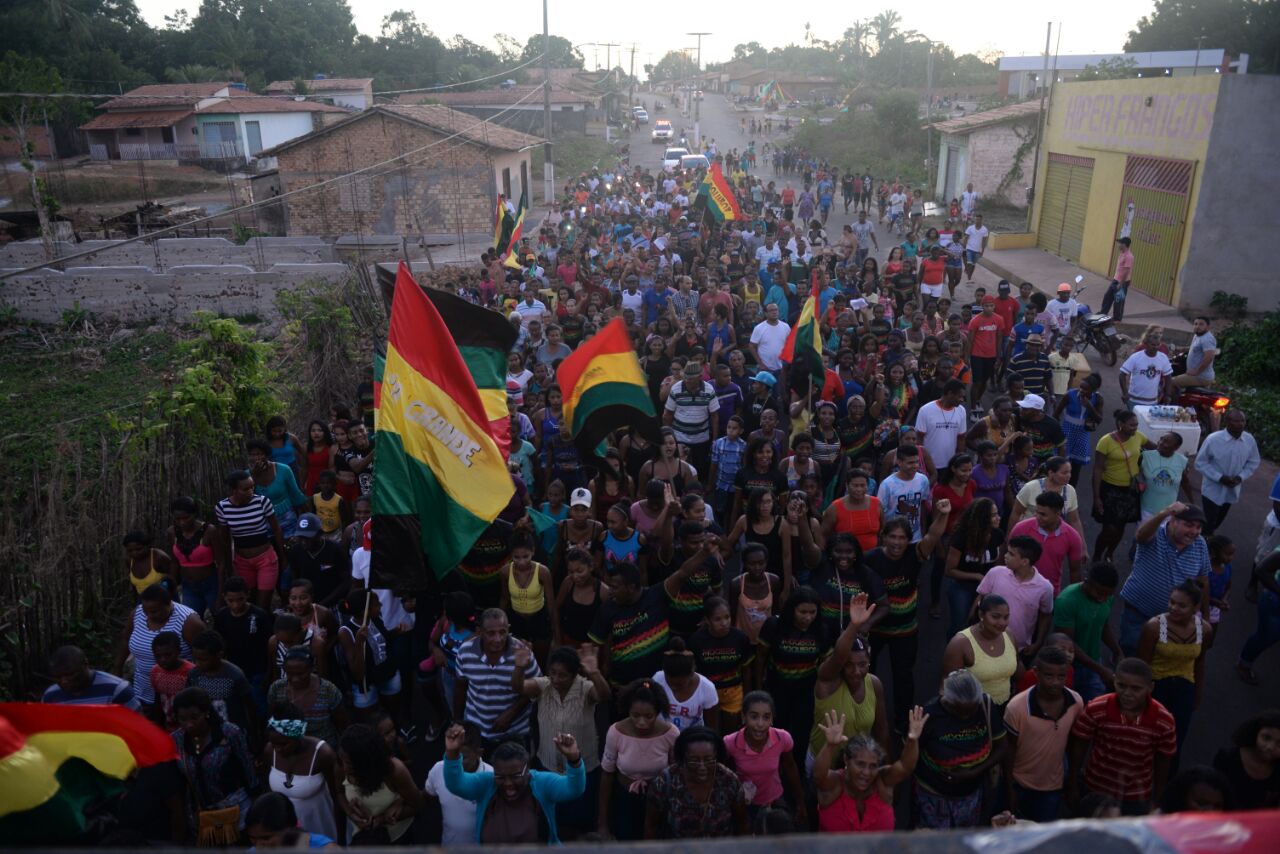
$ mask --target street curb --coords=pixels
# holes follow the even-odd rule
[[[1143,315],[1131,315],[1128,319],[1114,324],[1117,331],[1130,340],[1138,340],[1150,322],[1159,324],[1160,316],[1149,316],[1149,319],[1140,319]],[[1014,288],[1019,288],[1026,280],[1014,272],[982,255],[978,260],[978,265],[999,277],[1009,281]],[[1178,347],[1185,347],[1190,345],[1192,338],[1191,333],[1165,327],[1164,340],[1171,345]],[[1051,300],[1055,296],[1032,282],[1034,288]]]

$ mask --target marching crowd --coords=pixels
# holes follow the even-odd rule
[[[1244,649],[1211,652],[1227,603],[1237,545],[1215,531],[1260,462],[1242,412],[1231,411],[1194,460],[1204,485],[1195,491],[1176,434],[1144,436],[1129,405],[1165,399],[1170,371],[1155,329],[1123,372],[1122,400],[1104,404],[1100,380],[1071,342],[1075,303],[1066,283],[1050,301],[1030,287],[972,291],[972,273],[988,236],[971,198],[939,227],[925,227],[919,192],[786,151],[772,160],[799,190],[751,176],[744,151],[717,154],[745,217],[707,225],[695,175],[593,172],[570,183],[562,207],[513,251],[518,270],[489,252],[460,294],[506,315],[518,333],[507,376],[513,494],[508,506],[436,592],[370,589],[371,493],[378,488],[372,382],[295,435],[281,417],[246,445],[246,467],[227,476],[225,495],[175,498],[168,530],[124,538],[125,571],[138,596],[111,674],[70,646],[54,653],[46,703],[125,703],[172,732],[180,761],[136,778],[140,804],[119,821],[137,840],[315,847],[433,841],[482,844],[1000,826],[1029,821],[1280,805],[1280,710],[1217,725],[1222,745],[1211,766],[1179,762],[1191,720],[1200,714],[1207,655],[1226,656],[1243,681],[1257,683],[1253,662],[1280,637],[1280,520],[1268,514],[1254,560],[1260,624]],[[633,428],[611,437],[600,458],[583,456],[565,421],[556,365],[615,316],[629,329],[662,431]],[[812,296],[826,363],[820,377],[781,361],[788,336]],[[940,672],[922,671],[921,625],[945,620]],[[822,224],[837,192],[858,220],[832,236]],[[1211,333],[1198,324],[1198,368],[1217,354]],[[1085,541],[1082,511],[1103,526],[1092,545]],[[1077,489],[1081,476],[1092,481],[1091,507]]]

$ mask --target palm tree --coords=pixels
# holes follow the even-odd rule
[[[883,11],[874,17],[870,23],[878,49],[882,49],[898,35],[898,27],[902,20],[900,14],[893,9]]]

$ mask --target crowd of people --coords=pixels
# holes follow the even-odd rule
[[[1210,767],[1179,761],[1204,688],[1206,660],[1226,611],[1236,545],[1215,531],[1259,462],[1243,413],[1233,410],[1194,461],[1205,483],[1197,495],[1176,434],[1144,436],[1128,404],[1166,397],[1158,331],[1146,335],[1117,406],[1103,404],[1100,378],[1071,346],[1071,286],[1049,300],[1029,286],[956,292],[987,242],[979,214],[942,235],[903,201],[906,187],[845,171],[858,221],[829,239],[824,201],[847,182],[823,163],[803,163],[801,199],[749,175],[744,157],[718,155],[747,218],[713,227],[700,223],[696,175],[594,172],[570,183],[564,205],[514,250],[518,272],[488,252],[462,295],[507,316],[518,335],[507,366],[512,501],[435,591],[370,589],[371,495],[378,487],[372,382],[295,434],[281,417],[246,445],[246,468],[229,474],[224,495],[175,498],[168,530],[125,537],[125,574],[138,595],[111,674],[71,646],[54,653],[46,703],[124,703],[171,731],[180,759],[135,781],[159,796],[120,823],[140,840],[192,842],[229,822],[258,848],[438,841],[482,844],[978,827],[1057,818],[1280,806],[1280,711],[1217,724],[1224,744]],[[661,426],[659,442],[636,427],[611,436],[601,458],[582,456],[566,422],[555,367],[613,317],[626,323]],[[1280,523],[1270,514],[1257,551],[1260,627],[1236,660],[1241,680],[1257,682],[1252,663],[1280,637]],[[821,378],[781,362],[790,329],[813,297],[827,360]],[[885,185],[907,230],[900,242],[868,222],[871,188]],[[946,625],[941,672],[923,672],[922,623]],[[1081,518],[1080,476],[1092,480],[1091,516],[1103,526],[1090,549]]]

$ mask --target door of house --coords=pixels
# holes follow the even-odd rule
[[[948,146],[943,191],[943,202],[947,205],[953,197],[958,199],[957,186],[960,151],[959,146]]]
[[[202,154],[207,157],[223,157],[233,153],[237,142],[236,122],[206,122],[201,125],[202,141]]]
[[[1121,200],[1117,218],[1115,237],[1130,236],[1134,258],[1133,284],[1136,289],[1165,303],[1173,302],[1195,164],[1191,161],[1142,156],[1128,156],[1126,164]],[[1119,247],[1113,247],[1109,272],[1113,270]]]
[[[1037,246],[1073,262],[1080,261],[1094,163],[1093,159],[1050,152],[1049,156],[1039,224],[1037,231]]]
[[[246,121],[245,126],[247,141],[247,155],[254,156],[263,149],[260,125],[260,121]]]

